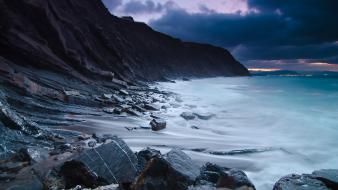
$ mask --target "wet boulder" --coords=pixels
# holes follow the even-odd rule
[[[311,176],[316,179],[321,181],[329,188],[334,189],[338,189],[338,170],[336,169],[321,169],[323,170],[318,170],[313,172]]]
[[[202,120],[208,120],[214,117],[215,115],[216,114],[204,113],[206,114],[198,113],[194,113],[194,115],[198,118]]]
[[[153,131],[157,131],[162,130],[166,128],[166,121],[162,119],[153,119],[150,123],[150,125]]]
[[[194,182],[199,173],[199,169],[197,165],[183,152],[179,150],[174,149],[168,153],[164,156],[158,156],[152,157],[145,168],[141,173],[132,187],[133,190],[151,190],[155,189],[168,190],[176,189],[179,190],[183,190],[188,189],[189,186],[193,185]]]
[[[274,185],[273,190],[329,190],[329,188],[321,181],[317,179],[313,178],[309,175],[303,174],[304,175],[290,174],[292,175],[288,175],[282,178]]]
[[[113,114],[114,112],[114,108],[103,108],[103,112],[110,114]]]
[[[251,181],[248,178],[244,172],[240,170],[227,168],[216,165],[215,164],[207,163],[201,168],[201,172],[199,177],[197,178],[196,183],[198,185],[208,185],[212,184],[214,187],[219,188],[237,189],[250,190],[254,190],[255,188]]]
[[[161,157],[161,155],[160,151],[147,147],[147,148],[140,151],[136,154],[138,159],[138,166],[140,170],[141,171],[145,168],[148,162],[153,158],[157,157]]]
[[[94,172],[101,178],[110,184],[113,183],[129,183],[133,182],[136,176],[137,172],[137,157],[130,149],[123,140],[116,137],[110,139],[111,142],[102,145],[98,147],[86,150],[75,158],[72,160],[79,162],[81,162],[89,168],[89,170]]]
[[[155,111],[161,110],[159,109],[161,108],[157,108],[159,107],[153,104],[145,104],[144,107],[146,110]]]
[[[79,185],[90,188],[95,188],[99,186],[106,185],[107,185],[107,183],[104,179],[100,178],[91,170],[83,163],[79,161],[74,161],[74,160],[66,162],[62,165],[62,166],[58,174],[62,176],[65,183],[65,188],[67,189],[75,187]]]
[[[186,120],[192,120],[196,118],[196,117],[193,113],[189,112],[183,112],[180,116]]]

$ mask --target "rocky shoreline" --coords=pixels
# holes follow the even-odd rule
[[[243,171],[207,163],[201,167],[195,164],[193,160],[180,149],[174,148],[165,154],[149,147],[134,153],[123,140],[111,134],[80,134],[69,131],[52,131],[36,128],[38,135],[32,135],[34,131],[29,124],[34,123],[29,116],[24,119],[9,107],[4,107],[1,112],[4,125],[16,124],[16,130],[22,132],[22,136],[31,136],[37,141],[41,140],[45,143],[43,147],[38,141],[35,147],[31,144],[22,147],[14,153],[9,154],[0,161],[0,169],[1,173],[0,182],[4,189],[96,189],[129,189],[133,190],[172,189],[182,190],[187,189],[193,190],[214,189],[243,189],[251,190],[256,188]],[[82,115],[90,114],[90,105],[97,104],[97,114],[111,114],[115,116],[123,115],[127,117],[140,117],[150,121],[148,126],[126,128],[126,130],[147,130],[158,131],[166,128],[166,121],[162,119],[158,111],[167,107],[160,105],[171,99],[180,99],[174,94],[143,86],[127,88],[121,86],[112,93],[104,93],[94,97],[86,97],[82,91],[70,90],[64,91],[65,99],[65,106],[71,107],[82,104]],[[273,186],[273,190],[303,189],[336,189],[338,185],[338,170],[320,170],[309,174],[298,175],[294,174],[283,177]],[[180,116],[188,121],[197,118],[206,120],[211,118],[215,115],[201,115],[196,113],[184,112]],[[84,102],[91,102],[86,107]],[[64,111],[61,115],[67,115]],[[77,123],[82,121],[71,121]]]

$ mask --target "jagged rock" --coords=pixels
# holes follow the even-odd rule
[[[64,90],[63,93],[67,96],[79,96],[80,94],[80,92],[76,90]]]
[[[207,114],[194,113],[192,113],[200,119],[203,120],[208,120],[215,116],[215,114]]]
[[[39,128],[37,124],[36,123],[29,120],[25,117],[18,115],[15,111],[10,109],[10,107],[4,102],[5,101],[0,99],[0,121],[7,127],[11,129],[18,130],[28,134],[38,134],[39,132]]]
[[[95,147],[97,143],[95,142],[97,141],[90,141],[86,144],[90,147]]]
[[[163,157],[157,156],[151,158],[144,170],[141,173],[132,187],[133,190],[151,190],[155,189],[168,190],[183,190],[188,189],[189,186],[193,184],[195,179],[199,173],[199,169],[186,154],[179,150],[172,150],[167,154]]]
[[[160,151],[147,147],[147,148],[140,151],[136,154],[138,159],[138,166],[140,171],[141,171],[145,168],[147,164],[152,158],[156,157],[160,157],[161,155]]]
[[[311,176],[312,177],[323,182],[328,188],[334,189],[338,189],[338,170],[336,169],[321,169],[323,170],[318,170],[313,172]]]
[[[91,170],[83,163],[79,161],[75,161],[74,160],[66,162],[61,166],[60,172],[59,170],[59,175],[62,176],[65,182],[65,188],[67,189],[75,187],[79,185],[90,188],[95,188],[99,186],[105,185],[109,185],[108,184],[104,179],[100,178]]]
[[[129,94],[126,90],[122,89],[119,90],[119,91],[121,94],[127,96],[125,95],[129,95]]]
[[[129,148],[121,139],[115,137],[111,139],[111,142],[92,149],[86,150],[81,154],[72,160],[81,162],[85,164],[89,169],[97,174],[101,178],[108,182],[109,184],[114,183],[129,183],[133,182],[136,176],[137,172],[137,158],[133,152]]]
[[[156,111],[160,110],[156,105],[150,104],[146,104],[145,103],[144,108],[151,111]]]
[[[192,120],[196,118],[196,117],[193,113],[189,112],[183,112],[180,116],[186,120]]]
[[[101,96],[105,99],[111,99],[113,96],[113,94],[104,94]]]
[[[112,97],[115,98],[113,99],[119,103],[123,103],[126,101],[124,99],[115,94],[114,93]]]
[[[120,108],[114,108],[113,113],[116,114],[121,114],[122,113],[122,109]]]
[[[255,190],[255,188],[251,181],[248,178],[244,172],[240,170],[226,168],[215,165],[216,164],[207,163],[201,168],[201,172],[199,177],[197,178],[196,183],[197,184],[204,185],[208,183],[214,184],[215,187],[220,188],[236,189],[251,190]]]
[[[125,112],[133,116],[140,117],[142,114],[139,112],[130,108],[128,109],[126,109]]]
[[[133,105],[132,107],[134,107],[132,108],[140,112],[145,112],[147,111],[143,108],[137,105]]]
[[[304,175],[290,174],[292,175],[288,175],[282,178],[274,185],[273,190],[329,190],[323,182],[314,178],[311,178],[311,176],[302,174]]]
[[[116,108],[103,108],[103,112],[110,114],[116,113],[114,112]]]
[[[153,119],[150,123],[150,125],[153,131],[158,131],[166,128],[166,121],[162,119]]]

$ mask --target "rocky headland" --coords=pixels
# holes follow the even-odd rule
[[[134,153],[123,140],[115,136],[113,131],[109,134],[94,134],[81,130],[65,130],[71,128],[75,128],[88,117],[106,115],[147,118],[149,126],[126,128],[126,130],[139,130],[160,131],[168,127],[166,121],[156,112],[166,109],[165,105],[158,106],[169,99],[177,99],[174,94],[148,86],[155,81],[173,82],[177,79],[187,80],[194,77],[237,76],[249,76],[248,70],[233,58],[231,54],[225,49],[204,44],[185,42],[155,31],[145,24],[136,22],[130,17],[121,18],[111,15],[100,0],[0,0],[0,162],[0,189],[83,189],[83,188],[148,190],[161,189],[247,189],[256,189],[243,171],[207,163],[201,167],[195,164],[193,160],[181,150],[176,148],[164,154],[157,150],[146,148]],[[337,170],[319,170],[310,175],[296,175],[286,176],[276,183],[274,189],[337,189]],[[187,120],[198,119],[207,120],[215,116],[195,113],[182,113],[182,117]]]

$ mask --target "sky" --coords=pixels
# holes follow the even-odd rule
[[[136,21],[146,23],[156,30],[184,40],[211,44],[228,49],[239,61],[249,68],[267,68],[291,70],[325,70],[338,71],[338,0],[102,0],[113,15],[121,16],[133,16]]]

